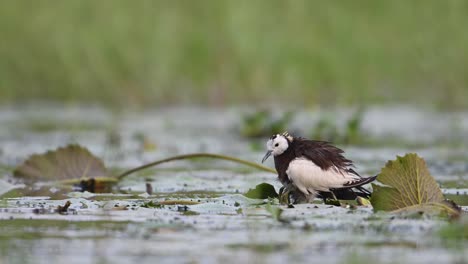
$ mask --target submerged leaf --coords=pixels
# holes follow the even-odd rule
[[[430,174],[427,168],[425,161],[416,154],[408,154],[403,157],[397,157],[396,160],[387,162],[386,166],[382,170],[377,179],[381,183],[385,184],[385,186],[380,186],[373,183],[373,192],[371,202],[374,210],[392,211],[407,208],[419,208],[426,210],[430,207],[434,209],[445,211],[451,214],[457,210],[452,210],[444,202],[443,194],[434,178]]]
[[[278,194],[273,186],[267,183],[262,183],[257,185],[254,189],[249,189],[249,191],[243,196],[245,196],[252,199],[258,199],[277,198]]]
[[[20,178],[30,181],[44,180],[49,181],[72,179],[104,177],[109,174],[108,173],[101,159],[98,158],[92,154],[85,148],[78,145],[70,145],[53,151],[49,151],[43,154],[36,154],[31,156],[21,165],[14,170],[14,176]]]

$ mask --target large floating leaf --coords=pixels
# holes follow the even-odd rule
[[[444,200],[443,194],[434,178],[430,174],[423,159],[414,154],[408,154],[403,157],[398,157],[393,161],[388,161],[377,178],[377,180],[386,186],[380,186],[373,183],[373,192],[371,202],[374,210],[392,211],[407,208],[420,208],[425,210],[430,207],[434,209],[437,208],[448,208]]]
[[[52,181],[66,180],[73,179],[105,177],[108,173],[102,161],[89,152],[87,149],[77,145],[70,145],[53,151],[49,151],[43,154],[36,154],[31,156],[21,165],[15,169],[14,174],[15,177],[22,178],[29,181],[37,181],[39,180]]]

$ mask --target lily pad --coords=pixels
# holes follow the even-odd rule
[[[244,195],[247,197],[253,199],[258,199],[277,198],[278,194],[275,189],[271,184],[265,183],[260,183],[253,189],[249,189],[249,191]]]
[[[430,174],[427,168],[425,161],[416,154],[412,153],[388,162],[376,179],[386,186],[372,184],[373,190],[371,201],[373,207],[375,211],[393,211],[405,209],[420,209],[424,211],[436,209],[436,210],[456,212],[456,208],[451,208],[444,201],[444,197],[440,188],[435,180]]]
[[[91,178],[104,177],[108,175],[108,172],[103,163],[102,160],[95,156],[87,149],[78,145],[68,145],[68,146],[49,151],[43,154],[35,154],[31,156],[21,165],[14,170],[14,176],[29,181],[39,181],[37,180],[53,181],[74,179]]]

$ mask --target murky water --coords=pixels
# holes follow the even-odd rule
[[[264,149],[258,148],[259,142],[239,137],[240,109],[212,110],[191,108],[163,109],[139,113],[115,113],[97,108],[68,108],[36,106],[27,108],[0,109],[0,226],[0,263],[284,263],[359,263],[364,261],[379,263],[467,263],[468,257],[466,239],[454,241],[442,238],[440,229],[449,224],[444,220],[429,217],[409,218],[396,218],[387,214],[374,214],[371,208],[360,207],[356,209],[317,204],[298,205],[293,208],[280,207],[284,210],[278,222],[266,208],[265,201],[246,198],[240,194],[262,182],[267,182],[279,187],[274,175],[227,162],[210,160],[182,161],[166,164],[129,177],[119,184],[115,194],[97,195],[86,193],[68,192],[59,200],[52,198],[58,190],[51,188],[43,196],[25,197],[12,195],[12,189],[20,186],[11,177],[11,171],[29,155],[71,143],[78,143],[87,147],[96,155],[103,158],[110,169],[123,170],[158,159],[174,155],[195,152],[221,153],[260,162]],[[416,152],[426,159],[431,172],[446,191],[462,202],[468,187],[468,115],[464,113],[440,113],[403,108],[371,108],[364,114],[362,127],[367,135],[381,139],[382,146],[375,147],[344,146],[348,157],[354,160],[362,175],[375,175],[387,161],[408,152]],[[294,130],[308,131],[320,115],[319,111],[297,113],[291,125]],[[52,211],[59,205],[64,205],[67,200],[71,202],[69,213],[63,216]],[[157,208],[141,207],[150,201],[180,201]],[[335,113],[338,123],[345,119],[349,111],[342,110]],[[145,194],[147,181],[152,184],[153,195]],[[395,144],[395,138],[412,144]],[[393,139],[385,144],[386,137]]]

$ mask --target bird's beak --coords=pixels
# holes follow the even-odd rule
[[[268,158],[272,153],[272,151],[270,150],[268,150],[262,160],[262,163],[264,163],[264,161],[268,159]]]

